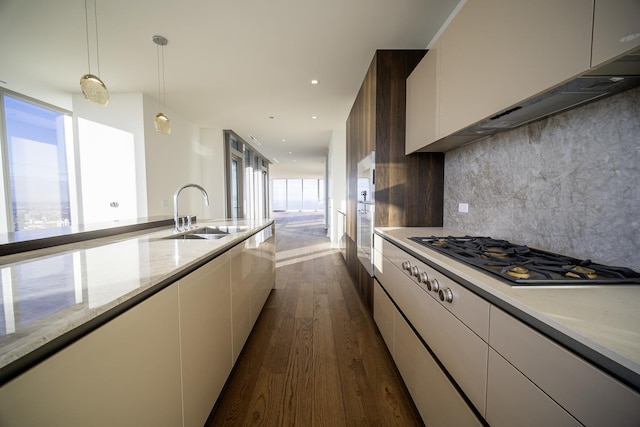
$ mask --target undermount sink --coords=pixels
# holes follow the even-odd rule
[[[219,226],[207,226],[198,228],[181,233],[166,237],[166,239],[206,239],[211,240],[220,239],[232,234],[240,233],[248,230],[248,227],[232,226],[225,226],[221,225]]]

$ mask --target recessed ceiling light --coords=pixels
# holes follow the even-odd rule
[[[275,119],[275,117],[273,116],[269,116],[269,119]]]
[[[320,82],[318,80],[314,79],[312,81],[311,79],[311,83],[312,85],[316,85]]]
[[[280,140],[283,142],[286,142],[286,140],[284,139]]]
[[[292,154],[291,150],[289,153],[290,154]]]
[[[314,115],[315,116],[310,117],[315,120],[315,119],[319,118],[318,117]]]

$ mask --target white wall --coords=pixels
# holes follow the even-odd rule
[[[210,198],[210,205],[208,210],[209,218],[213,219],[226,217],[225,176],[224,138],[222,128],[208,128],[200,130],[200,143],[197,148],[202,162],[202,180]]]
[[[339,209],[346,213],[346,195],[347,191],[346,172],[346,120],[344,124],[341,128],[333,130],[329,147],[328,160],[328,172],[327,199],[329,215],[328,222],[328,232],[332,247],[338,247],[341,233],[341,231],[337,225],[339,224],[338,218],[340,214],[336,211]]]
[[[165,111],[171,121],[172,132],[168,135],[155,132],[154,118],[158,111],[157,102],[153,99],[144,97],[144,126],[145,130],[147,198],[149,216],[173,216],[173,196],[177,188],[189,183],[199,184],[207,190],[210,200],[210,206],[205,206],[202,194],[197,189],[189,188],[181,192],[179,200],[180,214],[189,214],[196,215],[201,219],[211,219],[223,217],[224,207],[223,201],[224,187],[224,163],[222,154],[223,138],[222,129],[210,129],[202,130],[169,110]]]
[[[294,163],[272,163],[269,167],[269,179],[296,179],[300,178],[305,179],[323,179],[325,176],[324,164],[321,157],[320,159],[315,158],[311,161],[301,161]]]

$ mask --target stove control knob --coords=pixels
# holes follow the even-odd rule
[[[410,274],[413,276],[418,277],[420,273],[420,272],[417,266],[412,266],[410,269]]]
[[[427,288],[429,291],[438,292],[440,288],[440,286],[438,280],[434,278],[427,281]]]
[[[420,283],[427,284],[429,281],[428,276],[426,272],[420,272],[418,276],[418,282]]]
[[[402,263],[402,269],[406,270],[410,270],[412,265],[410,261],[406,261]]]
[[[450,288],[446,288],[439,291],[439,297],[441,301],[444,301],[450,303],[453,301],[453,293],[451,289]]]

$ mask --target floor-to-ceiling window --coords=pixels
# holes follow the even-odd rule
[[[300,179],[291,178],[287,179],[271,179],[272,209],[275,211],[323,211],[325,204],[325,192],[323,179]]]
[[[2,157],[2,168],[4,201],[3,230],[17,232],[17,231],[69,226],[71,222],[70,178],[68,168],[69,160],[68,155],[72,153],[71,117],[68,112],[36,103],[15,95],[2,93],[3,132]]]
[[[15,232],[18,239],[28,239],[46,236],[55,228],[71,231],[71,227],[90,224],[103,224],[115,221],[138,218],[137,171],[134,134],[126,131],[78,117],[77,122],[78,134],[74,137],[72,116],[70,112],[8,90],[0,89],[0,197],[2,201],[0,208],[0,233]]]
[[[225,129],[224,134],[226,154],[226,171],[227,183],[226,188],[227,218],[264,218],[269,216],[269,186],[265,184],[268,182],[268,162],[262,154],[232,131]]]
[[[274,211],[287,211],[287,179],[273,179],[271,182],[272,191],[271,189],[272,199],[272,207]]]

